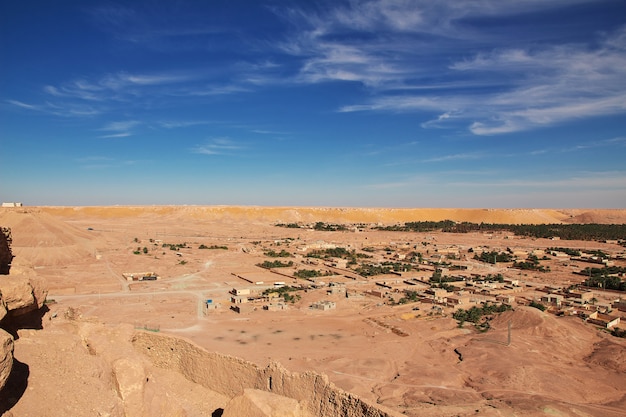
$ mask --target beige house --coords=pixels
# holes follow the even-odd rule
[[[321,301],[315,303],[311,305],[311,308],[319,310],[325,311],[333,309],[336,309],[336,303],[329,301]]]
[[[568,294],[567,298],[570,299],[578,300],[582,303],[589,303],[594,297],[594,293],[591,291],[570,291]]]
[[[605,328],[609,329],[616,326],[620,324],[620,317],[612,316],[605,314],[600,313],[597,311],[590,314],[587,320],[587,322],[605,327]]]
[[[229,292],[232,294],[236,296],[250,295],[251,294],[251,290],[248,288],[240,289],[234,288]]]
[[[446,304],[451,307],[463,307],[469,305],[471,301],[469,295],[448,295],[446,298]]]
[[[553,305],[559,307],[560,307],[562,303],[564,298],[562,295],[556,294],[546,294],[540,298],[540,301],[546,304]]]
[[[271,303],[269,304],[264,306],[263,309],[269,311],[280,311],[287,310],[288,308],[287,304],[283,303]]]
[[[501,294],[496,296],[496,301],[501,303],[503,304],[512,305],[515,301],[515,297],[511,295],[505,294]]]

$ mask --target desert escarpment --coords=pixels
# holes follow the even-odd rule
[[[45,206],[35,209],[59,218],[100,218],[104,219],[121,218],[159,218],[168,217],[173,220],[185,218],[228,221],[279,222],[287,223],[294,222],[313,222],[318,221],[344,223],[379,223],[390,224],[417,221],[437,221],[450,220],[460,222],[503,224],[547,224],[570,223],[608,223],[621,224],[626,223],[626,210],[620,209],[503,209],[469,208],[465,209],[451,208],[365,208],[315,207],[276,207],[254,206],[118,206],[98,207],[94,206],[74,207]]]
[[[152,360],[156,366],[178,372],[191,381],[229,397],[234,397],[250,388],[267,392],[294,399],[301,403],[311,416],[380,417],[389,417],[397,415],[389,411],[384,411],[334,386],[327,377],[312,372],[298,373],[291,373],[275,362],[263,369],[250,362],[218,353],[206,351],[184,339],[144,332],[139,332],[133,339],[133,345]]]

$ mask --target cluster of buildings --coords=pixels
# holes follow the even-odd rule
[[[520,283],[520,279],[491,275],[507,269],[507,265],[479,262],[473,258],[483,252],[508,252],[513,259],[522,260],[530,259],[561,262],[565,267],[568,261],[588,262],[611,266],[611,261],[594,255],[573,257],[560,251],[531,248],[492,248],[484,246],[439,245],[435,238],[426,236],[422,243],[394,242],[369,242],[351,245],[342,245],[320,241],[307,244],[300,243],[295,249],[294,259],[303,265],[314,265],[326,269],[326,273],[308,278],[300,285],[301,289],[325,291],[332,301],[325,300],[315,302],[308,307],[312,310],[327,311],[337,308],[338,296],[342,298],[363,300],[367,298],[393,304],[418,302],[429,305],[431,310],[444,311],[469,308],[483,304],[527,305],[533,302],[540,302],[552,313],[563,315],[578,315],[588,322],[608,328],[618,326],[621,318],[611,315],[612,308],[626,311],[626,302],[620,301],[612,304],[597,300],[592,291],[571,291],[547,287],[540,288],[532,283]],[[243,288],[233,288],[229,294],[230,309],[240,314],[259,309],[267,311],[283,311],[289,309],[290,299],[284,292],[270,291],[284,286],[285,282],[268,282],[268,275],[280,275],[292,279],[297,267],[268,271],[252,271],[241,274],[233,274],[250,285]],[[374,265],[389,265],[389,261],[410,264],[410,269],[369,277],[362,276],[352,269],[348,259],[339,257],[325,258],[306,258],[306,252],[342,248],[352,253],[353,248],[369,255],[359,257],[357,261]],[[219,308],[220,304],[207,301],[205,307],[207,311]],[[430,281],[436,272],[444,277],[441,283]],[[274,244],[289,247],[293,242],[280,240]],[[142,275],[144,280],[151,275]]]
[[[626,301],[619,299],[612,303],[602,302],[597,300],[593,291],[589,291],[573,290],[565,291],[555,288],[545,287],[538,290],[546,293],[538,299],[542,304],[548,306],[548,310],[558,315],[577,315],[587,322],[604,327],[608,329],[618,326],[621,320],[620,317],[610,314],[615,309],[619,311],[626,312]]]

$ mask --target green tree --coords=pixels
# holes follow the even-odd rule
[[[538,302],[533,301],[532,300],[528,306],[536,308],[542,311],[544,311],[546,310],[546,306]]]

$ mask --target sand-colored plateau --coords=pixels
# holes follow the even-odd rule
[[[61,217],[128,218],[158,216],[166,216],[174,218],[216,219],[225,220],[273,222],[309,222],[318,221],[344,223],[378,223],[390,224],[414,221],[434,221],[451,220],[459,222],[466,222],[504,224],[538,224],[583,223],[626,224],[626,210],[594,209],[466,209],[444,208],[354,208],[231,206],[115,206],[113,207],[41,207],[42,211]]]
[[[560,317],[523,304],[544,295],[543,287],[567,287],[583,279],[572,272],[585,268],[584,263],[550,256],[548,272],[521,271],[508,265],[480,263],[469,256],[469,248],[536,252],[552,246],[608,252],[617,266],[626,266],[623,247],[615,242],[572,241],[523,238],[506,233],[422,233],[381,231],[368,227],[424,220],[511,224],[601,223],[626,225],[626,210],[542,209],[424,209],[184,206],[116,207],[31,207],[0,209],[0,226],[11,228],[13,260],[9,279],[23,277],[46,286],[48,302],[35,323],[24,323],[13,334],[14,376],[0,393],[0,414],[9,417],[32,416],[300,416],[622,416],[626,405],[626,341],[574,316]],[[331,266],[304,256],[315,247],[340,247],[388,260],[415,250],[428,259],[453,249],[459,251],[454,260],[474,274],[499,274],[522,283],[511,292],[517,300],[512,309],[492,318],[489,331],[481,332],[467,324],[461,327],[451,316],[453,307],[436,308],[432,302],[388,303],[389,298],[402,295],[393,289],[407,279],[405,273],[362,277],[343,266]],[[232,310],[233,289],[259,291],[281,282],[292,286],[310,282],[292,277],[296,269],[319,269],[331,273],[276,311],[263,309],[267,302],[244,302],[240,314]],[[349,231],[333,232],[302,228],[276,227],[277,223],[313,224],[317,222],[351,225]],[[594,304],[610,305],[623,294],[594,290]],[[269,260],[292,261],[291,268],[263,269],[256,265]],[[154,273],[159,279],[139,281],[127,277]],[[427,282],[432,271],[418,271],[414,278]],[[271,258],[267,252],[289,251],[291,257]],[[334,305],[330,310],[310,308],[322,301]],[[333,281],[344,290],[337,292],[327,285]]]

